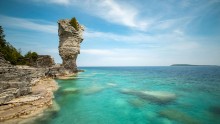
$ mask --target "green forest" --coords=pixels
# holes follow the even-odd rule
[[[19,48],[19,50],[14,47],[8,42],[6,41],[4,31],[2,26],[0,26],[0,53],[2,53],[5,59],[5,60],[9,61],[12,65],[29,65],[37,60],[38,56],[39,55],[35,52],[28,51],[30,52],[28,52],[24,55],[21,54],[21,50]]]

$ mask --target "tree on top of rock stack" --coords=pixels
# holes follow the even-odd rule
[[[78,22],[74,16],[70,21],[71,26],[73,26],[78,32],[79,30],[79,26]]]

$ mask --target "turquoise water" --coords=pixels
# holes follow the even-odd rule
[[[192,123],[211,124],[215,124],[220,123],[220,67],[210,67],[205,67],[90,67],[80,68],[86,71],[78,74],[74,79],[64,80],[56,80],[60,86],[59,90],[55,94],[55,101],[59,106],[59,110],[46,112],[44,117],[35,120],[35,123],[56,124],[188,124]]]

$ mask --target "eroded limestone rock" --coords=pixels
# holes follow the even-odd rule
[[[49,55],[38,55],[38,57],[35,63],[33,63],[33,66],[36,67],[44,68],[51,67],[54,65],[55,65],[54,59]]]
[[[76,60],[78,55],[80,52],[80,44],[83,40],[82,34],[84,30],[84,27],[78,24],[79,30],[76,30],[72,25],[71,27],[70,21],[69,19],[65,19],[63,20],[59,20],[58,22],[58,26],[59,44],[59,54],[63,60],[62,65],[65,69],[67,74],[70,73],[76,72],[77,70]]]
[[[0,106],[14,99],[14,98],[18,98],[18,97],[30,94],[32,92],[32,88],[31,87],[41,78],[45,76],[45,73],[49,70],[46,68],[35,68],[27,66],[14,66],[7,62],[1,54],[0,57]]]

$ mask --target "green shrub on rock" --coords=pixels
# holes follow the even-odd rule
[[[30,51],[26,53],[24,57],[24,58],[26,61],[26,63],[24,64],[29,65],[33,65],[33,63],[35,63],[38,57],[38,54],[36,52],[32,52]]]
[[[70,21],[71,26],[73,26],[78,32],[79,30],[79,25],[75,17],[73,17]]]

